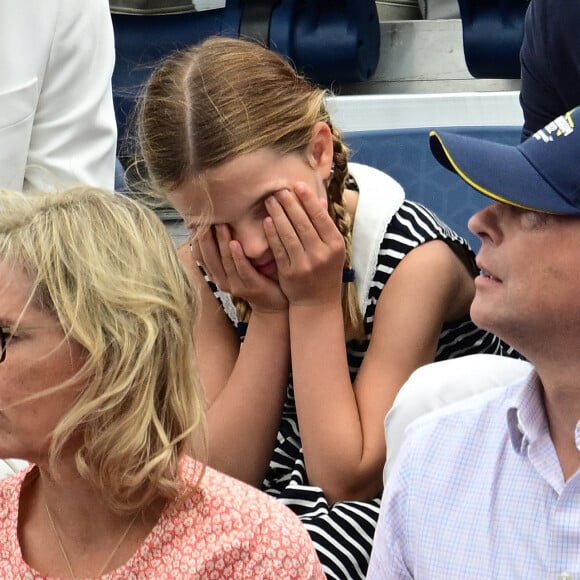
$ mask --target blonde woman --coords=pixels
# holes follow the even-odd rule
[[[207,399],[211,465],[264,489],[291,507],[310,530],[328,578],[364,578],[378,512],[385,455],[383,420],[398,391],[411,372],[426,362],[476,352],[503,352],[498,338],[477,328],[468,317],[474,290],[475,258],[466,243],[425,208],[406,199],[398,183],[374,168],[348,163],[348,152],[325,107],[325,93],[300,76],[282,57],[255,44],[235,39],[213,38],[164,60],[145,87],[139,115],[138,136],[153,188],[165,195],[184,219],[191,235],[191,245],[181,248],[181,258],[203,301],[197,341],[200,368]]]
[[[126,198],[86,187],[35,197],[0,191],[0,458],[19,457],[32,462],[28,468],[0,482],[0,578],[215,578],[323,578],[309,535],[291,511],[253,488],[204,466],[205,446],[203,401],[193,351],[192,331],[197,314],[197,300],[176,257],[171,239],[151,211]]]

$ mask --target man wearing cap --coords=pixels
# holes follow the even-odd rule
[[[368,579],[399,578],[580,578],[580,130],[580,107],[556,119],[516,148],[446,132],[431,132],[430,147],[437,160],[494,202],[470,218],[469,228],[482,240],[477,262],[480,269],[471,314],[474,321],[514,346],[534,364],[530,375],[502,389],[490,391],[425,416],[411,424],[384,494],[368,575]]]

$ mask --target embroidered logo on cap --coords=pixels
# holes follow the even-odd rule
[[[574,123],[569,112],[565,115],[562,115],[551,122],[542,129],[533,134],[534,138],[539,141],[549,142],[554,140],[554,137],[569,136],[574,130]]]

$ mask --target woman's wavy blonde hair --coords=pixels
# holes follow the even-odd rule
[[[345,269],[351,269],[351,222],[343,196],[348,170],[348,150],[338,130],[333,127],[325,102],[326,92],[314,86],[296,71],[283,57],[252,42],[222,37],[213,37],[186,50],[174,53],[156,68],[146,84],[137,109],[137,144],[146,167],[153,189],[163,196],[184,184],[203,183],[204,172],[236,157],[266,147],[271,148],[281,154],[306,150],[315,124],[320,121],[326,122],[332,131],[334,171],[327,184],[330,214],[344,237],[346,248]],[[354,283],[347,282],[343,294],[343,309],[346,335],[350,338],[363,338],[363,326]],[[238,318],[247,321],[250,306],[238,300]]]
[[[68,339],[78,342],[86,352],[80,371],[66,382],[39,395],[50,395],[53,390],[82,385],[72,407],[66,411],[53,432],[50,445],[50,464],[57,477],[57,461],[67,443],[81,437],[75,457],[78,472],[108,501],[111,508],[120,513],[136,512],[160,497],[170,499],[182,492],[178,468],[179,459],[185,453],[189,454],[205,463],[206,449],[203,398],[194,357],[193,328],[197,312],[197,300],[178,261],[172,241],[161,222],[152,211],[126,197],[89,187],[77,187],[62,192],[33,196],[0,190],[0,256],[9,263],[22,267],[32,281],[31,303],[57,318]]]

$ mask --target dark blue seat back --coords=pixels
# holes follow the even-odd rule
[[[113,76],[113,95],[119,135],[119,142],[122,150],[131,149],[131,143],[125,143],[127,126],[138,95],[142,86],[150,74],[153,66],[161,59],[173,51],[198,42],[209,35],[221,33],[223,10],[209,10],[198,13],[188,13],[153,15],[112,14],[116,49],[116,61]]]
[[[333,82],[349,83],[367,80],[375,71],[379,57],[380,31],[375,0],[227,0],[225,8],[196,12],[156,15],[112,14],[117,57],[113,78],[113,91],[121,144],[126,136],[127,121],[133,109],[136,97],[156,62],[173,51],[199,42],[212,35],[252,38],[284,55],[315,82],[328,86]]]
[[[461,14],[465,59],[469,71],[475,78],[520,78],[520,73],[519,53],[523,38],[525,12],[530,0],[458,0]]]

